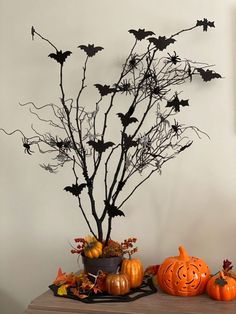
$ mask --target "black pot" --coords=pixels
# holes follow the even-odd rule
[[[99,271],[102,271],[106,273],[116,273],[121,263],[122,259],[122,257],[121,256],[115,257],[108,257],[98,258],[92,259],[85,256],[82,256],[82,258],[84,266],[84,271],[88,273],[90,273],[94,275],[97,275]]]

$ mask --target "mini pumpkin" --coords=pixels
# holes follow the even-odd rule
[[[133,259],[129,258],[131,259],[123,259],[121,269],[121,273],[123,273],[127,275],[129,280],[130,286],[130,288],[135,288],[141,285],[143,278],[144,275],[143,266],[140,260],[138,259]]]
[[[100,242],[94,237],[89,236],[85,238],[84,253],[85,256],[92,259],[97,258],[102,255],[103,244]]]
[[[222,271],[217,274],[211,277],[207,284],[207,286],[206,290],[208,295],[212,298],[216,300],[223,301],[228,301],[233,300],[236,296],[236,281],[234,278],[224,275],[223,271]]]
[[[109,294],[114,295],[122,295],[126,294],[130,291],[130,287],[129,280],[126,274],[108,274],[106,280],[106,290]]]
[[[206,263],[202,260],[196,257],[189,257],[186,251],[183,246],[179,246],[179,256],[169,257],[161,264],[158,270],[158,283],[163,291],[167,293],[172,295],[183,296],[193,296],[201,294],[205,291],[206,285],[210,275],[209,269]]]

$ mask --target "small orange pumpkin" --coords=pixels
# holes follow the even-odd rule
[[[103,244],[96,239],[95,237],[89,236],[85,238],[84,253],[85,256],[92,259],[97,258],[102,255]]]
[[[198,258],[194,257],[189,257],[186,251],[183,246],[179,246],[179,252],[180,252],[179,256],[171,257],[167,258],[160,266],[158,270],[158,283],[163,291],[167,293],[172,295],[185,296],[193,296],[198,295],[204,292],[206,287],[207,282],[209,278],[210,272],[208,267],[204,261]]]
[[[123,259],[121,269],[121,273],[123,273],[127,275],[129,280],[130,286],[130,288],[135,288],[141,285],[143,278],[144,275],[143,266],[140,260],[138,259],[134,259],[128,258],[130,259]]]
[[[233,300],[236,296],[236,281],[234,278],[224,275],[223,271],[220,272],[209,279],[211,280],[208,281],[206,290],[208,295],[212,298],[216,300],[223,301],[228,301]]]
[[[127,294],[130,290],[130,286],[128,278],[126,274],[108,274],[106,280],[106,290],[109,294],[114,295],[122,295]]]

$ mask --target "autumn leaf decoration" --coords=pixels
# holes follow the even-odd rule
[[[232,262],[227,259],[226,258],[223,262],[223,265],[222,266],[224,275],[234,278],[236,281],[236,273],[232,270],[233,268]]]

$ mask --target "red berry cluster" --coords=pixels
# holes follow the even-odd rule
[[[134,243],[136,243],[137,239],[135,238],[127,238],[129,239],[125,239],[121,244],[123,250],[123,254],[128,254],[130,256],[138,251],[138,248],[136,247],[134,247]]]
[[[84,248],[84,246],[86,242],[84,238],[75,238],[74,241],[75,241],[77,245],[75,249],[74,247],[71,251],[72,254],[81,254],[83,252]]]

